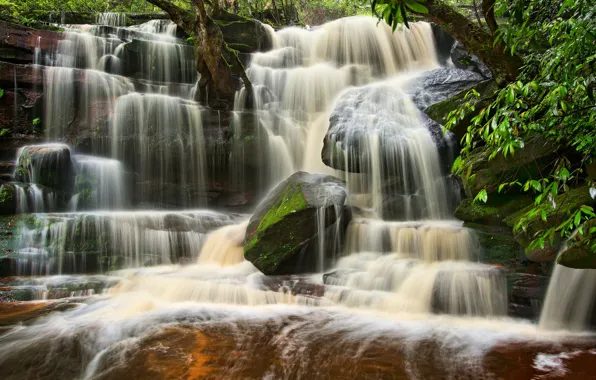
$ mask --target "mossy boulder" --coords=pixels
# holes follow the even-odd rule
[[[558,150],[557,146],[538,135],[534,135],[525,140],[525,147],[516,151],[514,155],[506,157],[498,153],[492,160],[488,160],[494,149],[487,147],[476,148],[464,162],[461,178],[467,196],[474,197],[481,189],[487,189],[488,193],[497,193],[498,187],[501,183],[517,180],[523,182],[531,178],[536,178],[541,171],[545,172],[553,162]]]
[[[73,189],[75,177],[75,172],[69,147],[63,144],[42,144],[38,145],[30,145],[22,147],[18,154],[17,161],[17,165],[14,176],[16,181],[27,183],[32,183],[44,186],[66,193],[70,193]]]
[[[532,197],[525,195],[513,195],[491,194],[488,198],[487,203],[474,202],[473,198],[464,199],[457,208],[455,212],[455,217],[465,222],[478,223],[488,225],[506,225],[502,220],[510,215],[531,204],[533,201]]]
[[[555,197],[553,203],[556,207],[551,207],[547,212],[545,221],[541,219],[530,223],[526,226],[515,233],[515,239],[521,246],[525,247],[526,256],[532,261],[537,262],[548,262],[553,261],[556,257],[562,242],[557,238],[551,245],[547,241],[544,247],[532,249],[528,248],[538,232],[558,225],[566,219],[582,205],[594,205],[595,203],[589,193],[589,186],[585,185],[580,187],[572,189]],[[514,228],[525,214],[534,206],[530,205],[509,216],[503,220],[508,226]]]
[[[580,246],[574,246],[564,250],[557,258],[557,263],[564,266],[577,269],[596,269],[596,252],[592,251],[588,247]]]
[[[515,241],[510,229],[506,227],[490,226],[475,223],[465,222],[464,226],[473,230],[476,236],[478,243],[482,250],[481,258],[484,263],[501,265],[506,267],[513,266],[519,263],[523,257],[523,248]]]
[[[596,220],[592,219],[581,226],[582,233],[580,235],[577,231],[570,240],[565,248],[560,254],[557,259],[557,263],[564,266],[577,269],[596,269],[596,252],[595,248],[596,236]]]
[[[429,118],[444,126],[447,122],[449,113],[466,103],[465,96],[470,90],[474,89],[480,94],[480,98],[472,101],[478,111],[489,104],[492,96],[498,88],[497,83],[493,80],[486,80],[475,85],[470,89],[466,89],[454,96],[429,106],[424,111]],[[471,114],[462,120],[460,120],[453,126],[450,129],[455,135],[458,141],[466,134],[468,125],[470,124],[470,120],[476,115]]]
[[[349,212],[344,206],[347,194],[344,184],[341,180],[328,175],[297,172],[285,180],[272,190],[257,208],[248,225],[244,245],[244,257],[265,274],[273,275],[303,273],[317,270],[320,264],[319,260],[318,241],[336,240],[336,231],[342,232],[349,220]],[[326,245],[324,252],[327,259],[334,255],[340,248]]]

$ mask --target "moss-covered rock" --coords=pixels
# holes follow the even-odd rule
[[[464,226],[474,231],[478,242],[482,250],[482,262],[490,264],[496,264],[508,267],[518,264],[523,257],[523,248],[515,241],[510,229],[506,227],[488,226],[481,224],[465,222]]]
[[[557,263],[564,266],[577,269],[596,269],[596,252],[591,251],[588,247],[580,246],[574,246],[564,250],[557,258]]]
[[[321,238],[327,240],[328,235],[332,235],[336,229],[334,227],[347,222],[347,212],[343,209],[347,193],[342,181],[332,176],[297,172],[278,185],[257,208],[248,225],[245,239],[244,252],[245,258],[250,261],[262,272],[268,275],[301,273],[316,270],[318,257],[317,241],[321,230],[326,235]],[[335,253],[331,247],[326,247],[324,255],[329,256]]]
[[[596,220],[592,219],[581,226],[581,235],[578,229],[574,235],[566,245],[564,249],[557,258],[557,263],[564,266],[577,269],[596,269],[596,250],[594,249],[596,240],[596,232],[593,231],[596,227]]]
[[[466,102],[465,95],[472,89],[465,89],[458,94],[445,100],[434,104],[425,109],[426,115],[436,122],[442,125],[446,125],[448,118],[448,114],[452,111],[462,106]],[[489,104],[492,96],[498,87],[494,80],[487,80],[477,84],[472,88],[480,94],[480,98],[473,101],[474,105],[478,111]],[[465,135],[470,121],[475,115],[471,114],[459,121],[450,129],[455,135],[458,141]]]
[[[524,247],[528,247],[538,232],[560,224],[582,205],[592,205],[595,203],[589,193],[589,185],[584,185],[557,196],[554,199],[555,208],[551,208],[547,212],[545,221],[541,219],[528,224],[524,230],[520,229],[515,235],[515,240]],[[531,261],[538,262],[548,262],[555,259],[560,247],[561,241],[557,239],[553,244],[546,243],[543,248],[525,249],[526,255]],[[503,220],[508,226],[514,228],[522,218],[533,206],[530,205],[514,213]]]
[[[455,211],[455,217],[463,221],[491,225],[506,225],[502,220],[510,215],[531,204],[533,200],[530,196],[522,195],[511,195],[491,194],[488,199],[487,203],[474,202],[472,197],[463,200]]]
[[[14,176],[16,181],[27,183],[32,183],[48,187],[66,193],[70,193],[73,189],[75,177],[75,172],[69,147],[63,144],[41,144],[39,145],[28,145],[21,148],[17,160],[17,165]]]
[[[493,151],[492,148],[484,147],[476,148],[464,162],[462,173],[462,180],[467,196],[474,197],[480,190],[485,189],[490,193],[497,193],[498,187],[501,183],[515,180],[523,182],[538,175],[540,171],[545,172],[554,161],[553,157],[557,154],[558,148],[555,144],[548,142],[541,136],[535,135],[525,140],[525,147],[516,151],[514,155],[506,158],[501,154],[497,154],[491,161],[489,157]]]

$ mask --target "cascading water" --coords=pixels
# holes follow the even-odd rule
[[[206,158],[203,124],[206,110],[193,101],[194,61],[171,23],[156,20],[138,27],[116,28],[121,19],[107,15],[99,21],[109,26],[71,26],[45,73],[47,140],[68,140],[74,123],[88,127],[83,136],[90,155],[72,155],[65,144],[26,149],[20,153],[20,163],[43,150],[57,150],[54,161],[71,168],[64,194],[73,212],[39,214],[23,220],[15,254],[18,274],[43,275],[113,271],[109,277],[94,277],[90,286],[77,285],[70,297],[87,296],[86,304],[0,335],[0,373],[6,378],[42,377],[123,378],[131,367],[168,372],[164,377],[261,378],[349,378],[364,372],[363,378],[488,378],[515,375],[501,344],[511,341],[536,353],[552,338],[532,324],[507,318],[507,283],[500,268],[478,263],[481,253],[474,235],[451,217],[451,192],[446,168],[451,165],[442,149],[450,145],[441,130],[432,129],[418,110],[417,96],[411,94],[429,70],[439,68],[430,24],[414,23],[393,33],[390,27],[370,17],[341,19],[310,30],[291,28],[271,33],[274,50],[253,54],[247,71],[253,85],[255,110],[245,109],[247,92],[239,90],[231,125],[230,174],[240,182],[258,182],[266,189],[298,170],[328,173],[346,180],[354,216],[347,228],[345,242],[323,240],[326,213],[340,213],[339,206],[317,210],[319,274],[265,277],[242,256],[248,216],[182,208],[203,204],[210,161]],[[51,298],[52,283],[80,282],[82,277],[51,276],[47,281],[32,279],[33,298]],[[17,166],[30,189],[47,181],[40,172],[44,159]],[[243,171],[244,144],[262,143],[255,173]],[[343,257],[326,262],[326,250],[333,251],[343,245]],[[75,102],[88,106],[83,115],[73,111]],[[185,372],[167,366],[178,357]],[[223,350],[226,363],[219,368],[219,348]],[[180,209],[161,211],[137,209],[165,207]]]

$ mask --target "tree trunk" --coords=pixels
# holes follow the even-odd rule
[[[422,15],[439,25],[447,32],[466,46],[469,51],[480,59],[490,68],[496,81],[500,83],[512,81],[516,79],[517,73],[522,63],[519,57],[509,55],[503,51],[504,47],[501,45],[493,46],[494,37],[479,25],[477,25],[471,20],[466,17],[455,8],[444,1],[438,0],[429,0],[423,4],[429,9],[428,14]],[[483,12],[488,25],[491,30],[496,29],[496,22],[492,9],[494,4],[494,0],[482,0],[482,6]]]
[[[229,109],[233,104],[234,96],[239,83],[235,78],[241,78],[248,92],[252,90],[252,86],[238,57],[236,52],[227,47],[220,28],[212,17],[208,14],[203,0],[191,0],[196,12],[187,11],[176,6],[167,0],[146,0],[168,13],[171,19],[188,34],[193,37],[197,70],[200,74],[198,100],[215,108],[222,109]]]

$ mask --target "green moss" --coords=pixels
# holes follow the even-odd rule
[[[488,224],[505,224],[502,220],[508,216],[533,203],[532,197],[524,195],[490,194],[487,203],[474,202],[472,198],[464,199],[455,211],[455,217],[466,222],[470,222]]]
[[[0,186],[0,204],[8,204],[13,202],[15,198],[15,189],[13,185],[7,184],[3,184],[5,185]]]
[[[300,186],[295,187],[289,185],[285,190],[283,195],[278,203],[272,207],[266,215],[262,218],[257,230],[259,233],[265,230],[270,226],[278,222],[290,213],[294,213],[307,207],[308,205]]]
[[[578,246],[573,247],[569,248],[562,252],[557,259],[557,263],[564,266],[572,268],[581,269],[596,269],[596,252],[591,252],[588,247]]]

